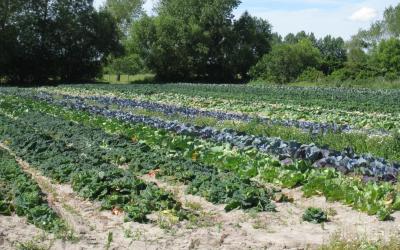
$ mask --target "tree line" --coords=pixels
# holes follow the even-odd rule
[[[0,6],[0,77],[9,81],[20,83],[34,83],[47,82],[51,80],[72,82],[92,79],[98,75],[108,56],[112,53],[116,54],[123,49],[119,42],[120,38],[116,24],[112,15],[105,10],[98,11],[94,9],[92,1],[84,0],[2,0]]]
[[[266,20],[252,16],[247,11],[235,19],[233,12],[240,4],[240,0],[161,0],[155,8],[153,15],[149,16],[143,10],[144,0],[107,0],[104,6],[97,11],[93,6],[93,0],[0,0],[0,79],[20,83],[41,83],[54,81],[77,82],[92,80],[104,72],[119,74],[135,74],[143,72],[153,72],[159,81],[224,82],[244,82],[255,79],[273,83],[287,83],[295,81],[338,81],[355,80],[379,77],[390,80],[398,79],[400,74],[400,5],[386,9],[383,19],[372,24],[369,30],[361,30],[348,41],[338,37],[327,36],[319,39],[312,33],[301,32],[283,37],[272,31],[272,25]]]

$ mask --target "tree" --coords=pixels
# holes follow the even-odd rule
[[[299,41],[296,38],[295,34],[291,33],[290,33],[286,35],[283,40],[286,43],[291,44],[295,44]]]
[[[126,41],[129,35],[133,22],[139,18],[143,13],[142,7],[144,3],[144,0],[107,0],[105,6],[105,10],[109,12],[115,19],[118,25],[119,30],[122,34],[121,38],[121,42],[124,46],[123,45],[124,50],[119,55],[109,57],[108,63],[106,67],[108,71],[117,74],[117,81],[119,81],[122,74],[130,74],[139,72],[142,69],[137,69],[138,66],[142,64],[138,55],[134,53],[132,54],[127,48]]]
[[[393,73],[399,75],[400,75],[400,40],[398,39],[392,38],[390,39],[381,41],[373,55],[373,59],[374,61],[380,69],[386,73]]]
[[[2,14],[1,34],[2,38],[0,43],[3,50],[0,62],[1,74],[8,79],[20,83],[41,83],[51,80],[75,81],[93,79],[101,70],[101,65],[108,55],[116,50],[119,46],[115,23],[109,14],[103,11],[97,12],[92,5],[92,0],[78,0],[74,1],[64,0],[27,0],[23,1],[13,0],[11,5],[6,1],[3,6],[7,7]]]
[[[272,33],[272,38],[271,45],[274,45],[279,44],[283,42],[283,39],[281,35],[276,32]]]
[[[251,67],[257,63],[262,56],[270,51],[272,38],[271,29],[271,25],[265,20],[250,16],[248,12],[245,12],[234,24],[233,30],[234,34],[234,48],[231,53],[233,66],[232,71],[239,75],[243,79],[248,79],[249,77],[248,72]]]
[[[398,6],[393,7],[391,6],[385,10],[384,15],[384,20],[383,22],[385,27],[384,29],[390,38],[391,37],[396,38],[400,38],[400,4],[396,5]]]
[[[81,1],[81,5],[77,4],[77,0],[71,7],[70,0],[59,1],[60,5],[56,5],[57,13],[54,24],[61,32],[54,36],[57,40],[55,42],[59,50],[64,52],[57,57],[57,65],[59,69],[58,74],[62,80],[69,81],[78,81],[82,79],[91,79],[96,76],[101,70],[103,62],[106,60],[108,55],[122,49],[119,43],[119,38],[116,25],[112,17],[105,11],[96,12],[91,4],[88,4],[89,1]]]
[[[223,0],[219,1],[211,0],[162,0],[157,7],[158,16],[152,17],[143,17],[133,25],[132,32],[129,43],[139,54],[149,68],[156,73],[159,79],[166,81],[196,81],[225,82],[248,78],[248,69],[264,54],[270,50],[272,37],[269,22],[253,17],[246,13],[234,22],[232,11],[241,3],[237,0]]]
[[[367,64],[368,58],[368,54],[366,53],[366,49],[368,46],[366,43],[362,38],[357,35],[354,35],[351,40],[346,43],[347,53],[347,64],[356,65],[358,65]]]
[[[396,5],[398,6],[386,8],[384,12],[383,19],[375,22],[371,24],[370,28],[366,30],[361,29],[352,39],[361,39],[366,47],[368,49],[372,49],[376,48],[380,41],[391,38],[400,38],[400,4]]]
[[[16,14],[18,10],[22,9],[24,2],[23,0],[2,0],[0,3],[0,77],[4,76],[10,72],[8,65],[12,63],[14,56],[16,53],[17,47],[15,41],[17,38],[17,33],[16,26],[12,24],[15,23]]]
[[[316,42],[316,46],[320,51],[322,56],[321,69],[326,75],[330,74],[334,71],[338,69],[343,67],[347,59],[347,57],[344,40],[341,38],[335,38],[329,35],[321,39]]]
[[[133,21],[139,17],[143,12],[142,7],[144,3],[144,0],[107,0],[105,6],[106,10],[111,13],[111,14],[116,20],[118,24],[119,28],[124,35],[127,35],[132,25]]]
[[[296,34],[290,33],[285,36],[284,41],[286,43],[291,44],[295,44],[301,41],[301,40],[308,39],[315,47],[317,43],[317,40],[313,32],[307,34],[305,31],[301,31]]]
[[[234,74],[231,70],[232,60],[230,54],[234,48],[233,43],[234,36],[232,30],[233,15],[232,11],[239,5],[240,1],[236,0],[223,0],[219,1],[211,0],[165,0],[160,3],[159,10],[160,20],[168,24],[164,28],[160,29],[162,40],[172,55],[165,57],[168,58],[172,57],[169,63],[174,62],[177,67],[172,66],[171,70],[179,75],[184,79],[192,80],[221,81],[232,81],[234,78]],[[166,36],[165,31],[173,29],[172,25],[177,26],[178,23],[177,33],[172,32]]]
[[[141,61],[140,57],[136,54],[130,54],[125,56],[116,58],[111,61],[106,68],[107,73],[115,74],[119,76],[123,74],[134,75],[139,73],[143,71],[145,67]],[[117,76],[117,81],[119,81],[118,77]]]
[[[308,39],[304,39],[295,44],[287,44],[287,43],[275,45],[270,53],[266,55],[252,68],[250,73],[253,78],[265,80],[274,83],[288,83],[296,80],[305,69],[312,68],[318,68],[321,61],[321,54],[319,50],[313,46],[312,42]]]

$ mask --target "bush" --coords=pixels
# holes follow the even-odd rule
[[[298,77],[297,82],[318,82],[322,81],[325,77],[324,73],[321,71],[314,68],[308,68]]]
[[[306,221],[317,224],[325,222],[329,221],[328,220],[327,214],[319,208],[315,208],[311,207],[309,209],[308,207],[302,217],[304,221]]]
[[[376,63],[378,67],[388,72],[400,73],[400,40],[395,38],[391,38],[391,39],[381,41],[378,46],[376,50],[373,54],[373,59]]]
[[[393,82],[400,79],[400,77],[398,73],[391,72],[387,72],[389,73],[386,73],[384,78],[386,81]]]
[[[383,72],[379,69],[373,66],[369,65],[351,65],[347,64],[345,67],[335,71],[328,77],[328,81],[339,81],[341,82],[349,80],[363,80],[381,77],[384,76],[384,72]]]
[[[319,66],[321,61],[321,55],[319,50],[315,48],[310,40],[305,39],[295,44],[281,44],[274,46],[271,52],[263,57],[256,65],[251,68],[250,74],[253,79],[261,79],[273,83],[279,83],[281,84],[295,81],[300,75],[304,71],[308,68],[315,68]]]

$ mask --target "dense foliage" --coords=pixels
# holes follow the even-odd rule
[[[370,29],[362,30],[346,42],[340,37],[325,36],[317,39],[314,34],[301,31],[296,34],[290,33],[283,38],[277,33],[272,33],[272,25],[266,20],[252,16],[247,12],[234,17],[234,10],[242,3],[238,0],[205,1],[191,0],[164,0],[159,2],[149,17],[143,10],[144,0],[107,0],[100,10],[94,9],[92,0],[69,1],[65,0],[15,1],[4,0],[0,6],[0,80],[18,83],[42,83],[52,81],[80,82],[94,79],[102,73],[116,74],[119,82],[121,74],[154,73],[158,80],[177,82],[246,82],[250,80],[261,83],[273,83],[284,84],[292,82],[342,85],[347,82],[363,85],[366,80],[390,83],[399,81],[399,47],[400,5],[387,8],[382,19],[373,23]]]
[[[270,50],[271,27],[268,22],[251,16],[247,13],[243,14],[238,20],[234,21],[232,12],[239,4],[238,0],[220,1],[203,1],[171,0],[161,2],[157,10],[158,15],[153,17],[144,16],[132,26],[132,35],[129,42],[133,48],[144,60],[147,67],[156,73],[159,79],[177,81],[194,81],[198,80],[215,81],[233,81],[239,79],[247,79],[248,69]]]
[[[88,0],[69,1],[65,0],[27,0],[1,1],[0,24],[0,77],[18,84],[27,83],[40,83],[52,80],[73,81],[80,81],[92,79],[100,73],[102,65],[109,54],[120,49],[117,27],[113,18],[105,11],[96,11],[92,5],[94,1]]]
[[[142,12],[142,5],[144,4],[144,0],[106,0],[105,8],[115,19],[118,25],[120,30],[123,34],[123,35],[127,35],[134,20],[139,17]]]
[[[313,46],[310,40],[304,39],[295,44],[280,44],[273,47],[271,52],[263,57],[251,70],[251,77],[258,79],[263,79],[275,83],[287,83],[295,80],[308,68],[313,68],[318,67],[321,62],[321,55],[318,49]]]

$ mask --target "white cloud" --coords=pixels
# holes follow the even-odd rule
[[[376,9],[368,7],[364,7],[356,11],[350,16],[350,20],[355,21],[364,21],[362,22],[370,21],[376,17],[377,17],[378,13],[378,12]]]

